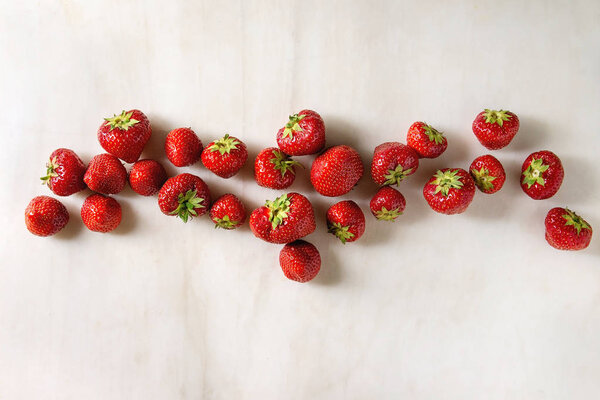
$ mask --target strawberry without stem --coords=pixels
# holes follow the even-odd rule
[[[165,150],[167,157],[172,164],[178,167],[182,167],[195,164],[200,158],[203,148],[202,142],[191,128],[178,128],[171,131],[167,136],[165,142]]]
[[[81,216],[83,221],[87,228],[94,232],[107,233],[117,228],[121,222],[122,216],[122,212],[120,204],[113,198],[99,194],[92,194],[86,198],[81,208]]]
[[[325,126],[323,121],[319,114],[311,110],[302,110],[297,114],[291,115],[287,124],[277,132],[277,142],[280,149],[287,154],[294,156],[315,154],[322,150],[325,145]]]
[[[47,166],[46,176],[41,178],[43,184],[47,184],[50,189],[57,195],[62,196],[68,196],[87,188],[83,179],[86,171],[86,166],[75,152],[69,149],[60,148],[51,153]]]
[[[278,148],[272,147],[263,150],[256,156],[254,167],[256,182],[261,186],[276,189],[284,189],[292,185],[295,179],[295,166],[303,166],[298,162],[292,160]]]
[[[215,224],[215,228],[221,228],[229,230],[234,229],[242,225],[246,219],[246,210],[242,202],[233,194],[225,194],[217,199],[213,204],[210,210],[210,218]]]
[[[424,196],[430,207],[435,211],[444,214],[458,214],[464,212],[472,201],[475,193],[475,185],[473,180],[469,174],[465,170],[458,168],[449,168],[438,170],[429,180],[425,185],[423,189]]]
[[[105,120],[99,128],[97,133],[98,139],[102,147],[109,153],[123,160],[128,163],[132,163],[138,160],[143,150],[151,135],[151,127],[148,119],[140,110],[123,111],[120,115],[115,115],[110,118],[105,118]]]
[[[317,276],[321,266],[321,260],[320,255],[316,247],[310,243],[303,240],[298,240],[287,244],[281,249],[279,257],[280,265],[284,274],[288,279],[303,283],[311,280]]]
[[[236,137],[225,134],[223,138],[210,143],[203,151],[201,157],[205,167],[217,175],[223,178],[229,178],[236,174],[243,166],[247,160],[248,156],[246,145]]]
[[[167,179],[167,174],[163,166],[158,161],[148,159],[146,160],[140,160],[134,163],[129,174],[129,182],[132,189],[137,193],[144,196],[151,196],[157,193]]]
[[[561,162],[558,156],[550,151],[539,151],[531,154],[527,157],[522,166],[521,183],[521,187],[527,195],[536,200],[540,200],[549,198],[555,195],[560,188],[564,177],[564,170]]]
[[[168,179],[159,191],[158,200],[159,207],[164,214],[169,215],[175,215],[180,218],[183,222],[187,222],[190,218],[204,215],[209,209],[211,202],[210,190],[204,181],[200,178],[194,175],[188,173],[184,173]]]
[[[495,110],[486,109],[477,115],[472,125],[472,129],[475,135],[482,145],[488,149],[493,150],[500,149],[508,145],[517,133],[520,125],[518,117],[513,112],[502,110],[497,111]]]
[[[331,197],[340,196],[349,192],[355,186],[362,176],[364,172],[364,168],[359,153],[354,149],[346,145],[341,145],[329,148],[315,159],[311,168],[311,183],[320,194]]]
[[[370,208],[372,213],[377,219],[387,221],[395,221],[395,219],[403,213],[406,203],[404,196],[397,190],[389,186],[384,186],[379,189],[370,202]]]
[[[93,191],[105,194],[117,194],[123,190],[127,181],[127,171],[119,159],[111,154],[104,153],[93,157],[84,176],[84,180],[88,187]]]
[[[387,142],[379,145],[375,148],[371,167],[371,175],[374,181],[380,185],[397,185],[408,176],[416,172],[419,162],[419,155],[410,147],[398,142]]]
[[[336,203],[329,208],[326,215],[328,231],[338,238],[343,244],[358,240],[363,234],[365,230],[365,218],[363,213],[359,206],[353,201],[347,200]]]
[[[435,158],[440,156],[447,148],[447,140],[440,131],[423,122],[415,122],[410,127],[407,134],[407,145],[414,149],[421,158]]]
[[[55,234],[65,227],[69,220],[69,214],[66,208],[60,201],[48,196],[37,196],[30,201],[25,211],[25,221],[27,229],[32,233],[38,236],[50,236]]]
[[[491,155],[482,155],[484,156],[477,157],[471,164],[469,169],[476,186],[484,193],[488,194],[492,194],[500,190],[505,182],[506,176],[505,171],[500,161]]]
[[[593,231],[590,225],[581,217],[567,208],[555,207],[548,212],[545,221],[545,237],[547,241],[551,246],[560,250],[578,250],[585,249],[589,244],[591,240]]]

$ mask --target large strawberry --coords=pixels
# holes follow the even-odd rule
[[[348,200],[336,203],[329,208],[326,215],[328,231],[338,238],[343,244],[358,240],[363,234],[365,230],[365,217],[361,209],[354,201]]]
[[[248,157],[247,149],[245,144],[237,138],[229,135],[225,134],[223,138],[210,143],[207,146],[202,152],[201,158],[205,167],[217,175],[223,178],[229,178],[236,174],[244,165]]]
[[[397,190],[389,186],[382,186],[377,192],[370,201],[370,209],[372,213],[377,219],[387,221],[395,221],[395,219],[403,213],[406,203],[404,196]]]
[[[127,182],[127,171],[119,159],[111,154],[104,153],[93,157],[84,176],[84,180],[88,187],[93,191],[105,194],[117,194],[123,190]]]
[[[501,189],[505,181],[506,177],[505,171],[500,161],[493,156],[488,154],[476,158],[471,164],[469,169],[476,186],[484,193],[489,194],[495,193]]]
[[[169,161],[178,167],[182,167],[191,165],[195,163],[200,159],[203,148],[202,142],[191,128],[178,128],[170,131],[165,140],[165,152]]]
[[[459,168],[448,168],[446,169],[438,170],[429,180],[425,185],[423,189],[424,196],[430,207],[435,211],[444,214],[458,214],[464,212],[472,201],[475,193],[475,185],[473,180],[467,171]]]
[[[62,196],[68,196],[87,188],[83,178],[86,171],[86,166],[76,153],[69,149],[64,148],[60,148],[51,153],[47,166],[46,176],[41,178],[43,184],[47,184],[50,189],[57,195]]]
[[[157,194],[164,183],[167,179],[167,174],[163,166],[155,160],[146,159],[144,160],[140,160],[134,163],[129,173],[129,182],[132,189],[137,193],[144,196],[151,196]]]
[[[340,196],[346,194],[355,186],[362,176],[364,172],[364,168],[359,153],[351,147],[346,145],[338,145],[330,148],[316,158],[313,163],[311,169],[311,183],[320,194],[331,197]]]
[[[494,110],[486,109],[477,115],[472,125],[472,129],[475,135],[482,145],[491,150],[501,149],[509,144],[517,133],[519,129],[519,119],[515,114],[509,111],[501,110]]]
[[[273,201],[267,201],[265,206],[260,207],[254,210],[250,217],[250,226],[255,236],[268,242],[273,243],[288,243],[301,238],[313,232],[316,226],[312,205],[306,197],[298,193],[292,192],[281,196]]]
[[[375,147],[371,168],[371,175],[374,181],[380,185],[397,185],[408,176],[416,172],[419,162],[419,156],[416,151],[410,147],[398,142],[387,142]]]
[[[279,257],[280,265],[284,274],[288,279],[303,283],[312,280],[318,273],[320,269],[321,263],[320,255],[316,247],[310,243],[303,240],[298,240],[287,244],[281,249]]]
[[[143,150],[151,135],[151,127],[148,118],[140,111],[135,109],[128,111],[124,111],[119,115],[115,115],[110,118],[105,118],[105,122],[99,127],[97,135],[101,146],[109,153],[123,160],[128,163],[132,163],[138,160]]]
[[[546,199],[555,195],[558,191],[562,183],[564,176],[564,170],[561,161],[557,155],[550,151],[543,150],[530,154],[525,160],[522,166],[521,182],[521,186],[524,192],[533,199],[538,200]]]
[[[298,113],[290,116],[287,124],[277,132],[277,141],[279,148],[287,154],[294,156],[313,154],[317,153],[323,149],[325,145],[325,126],[323,121],[319,114],[314,111],[308,110],[303,110]]]
[[[204,181],[200,178],[187,172],[168,179],[159,191],[158,200],[159,207],[164,214],[169,215],[174,215],[186,222],[193,217],[204,215],[210,209],[211,201],[210,190]]]
[[[66,208],[60,201],[48,196],[37,196],[30,201],[25,211],[25,221],[27,229],[32,233],[38,236],[51,236],[63,229],[69,220],[69,214]]]
[[[242,225],[246,219],[246,210],[242,202],[234,195],[228,193],[218,198],[212,205],[210,211],[210,218],[215,224],[215,228],[221,228],[229,230],[234,229]]]
[[[407,135],[407,145],[414,149],[421,158],[435,158],[441,155],[447,148],[447,140],[440,131],[439,131],[427,124],[419,121],[412,124],[409,129]]]
[[[589,244],[591,240],[593,231],[590,225],[581,217],[567,208],[555,207],[549,211],[545,219],[545,237],[547,241],[551,246],[561,250],[578,250],[585,249]]]
[[[302,166],[299,162],[292,160],[278,148],[272,147],[263,150],[256,156],[254,167],[256,182],[261,186],[276,189],[284,189],[292,185],[295,179],[295,166]]]
[[[81,208],[81,215],[83,222],[89,230],[96,232],[105,233],[112,231],[118,227],[122,218],[122,211],[120,205],[114,198],[100,194],[92,194],[86,198]]]

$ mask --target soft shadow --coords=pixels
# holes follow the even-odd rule
[[[71,206],[65,205],[69,214],[69,220],[67,224],[61,231],[57,233],[54,237],[59,240],[70,240],[79,234],[84,227],[83,222],[81,218],[80,208]]]
[[[557,198],[567,206],[576,210],[578,204],[588,204],[590,199],[594,199],[594,191],[596,188],[590,183],[595,181],[595,167],[589,159],[577,157],[562,157],[559,153],[565,173],[562,185],[557,193]]]
[[[319,233],[319,240],[308,241],[312,243],[323,243],[327,244],[321,247],[319,250],[321,258],[321,268],[319,273],[315,279],[312,282],[317,285],[329,286],[339,284],[343,279],[342,266],[335,254],[330,250],[332,246],[328,244],[328,240],[334,239],[330,237],[326,237],[324,235],[331,236],[327,234]]]
[[[122,212],[122,218],[121,222],[117,228],[110,233],[118,235],[125,235],[130,233],[135,230],[137,218],[138,218],[134,209],[130,204],[129,201],[120,198],[117,200],[121,206]]]
[[[519,117],[520,126],[518,132],[511,143],[507,147],[508,150],[519,152],[526,152],[529,154],[539,148],[544,147],[544,136],[546,135],[547,127],[543,120],[539,120],[526,115]]]
[[[171,126],[164,120],[157,116],[152,115],[151,122],[152,130],[152,134],[148,142],[145,146],[140,159],[151,159],[157,161],[162,164],[166,171],[168,176],[171,177],[177,175],[178,173],[175,166],[168,160],[164,149],[166,137],[171,130],[177,128]]]

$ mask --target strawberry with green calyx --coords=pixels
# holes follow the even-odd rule
[[[187,222],[191,218],[204,215],[210,209],[211,201],[210,190],[204,181],[200,178],[194,175],[187,173],[183,173],[167,180],[159,191],[158,200],[159,206],[162,212],[167,215],[175,215],[180,218],[183,222]]]
[[[287,124],[277,132],[277,142],[279,147],[283,152],[292,156],[315,154],[322,150],[325,145],[325,125],[320,115],[314,111],[310,110],[303,110],[298,113],[290,116]]]
[[[494,110],[486,109],[477,115],[473,123],[472,130],[477,138],[483,146],[491,150],[501,149],[509,144],[517,133],[520,125],[518,117],[513,112],[502,110]]]
[[[121,161],[116,156],[106,153],[94,156],[90,162],[84,176],[84,181],[90,189],[96,192],[106,194],[117,194],[123,190],[127,182],[128,177],[127,172]]]
[[[298,240],[287,244],[281,249],[279,257],[280,265],[284,274],[288,279],[303,283],[312,280],[319,273],[321,265],[321,259],[317,248],[310,243],[303,240]]]
[[[582,250],[589,246],[593,232],[591,227],[585,220],[575,213],[567,208],[555,207],[548,212],[545,221],[545,237],[548,243],[553,247],[560,250]]]
[[[52,152],[46,166],[46,175],[41,178],[43,184],[47,184],[50,189],[57,195],[62,196],[68,196],[87,188],[83,178],[86,171],[86,166],[75,152],[69,149],[64,148],[60,148]]]
[[[190,127],[178,128],[171,131],[167,136],[165,142],[165,152],[170,162],[177,167],[181,167],[193,165],[200,159],[203,149],[203,145],[201,141],[194,131]]]
[[[484,155],[476,158],[471,164],[469,170],[477,188],[484,193],[489,194],[495,193],[501,189],[505,181],[506,177],[505,171],[500,161],[491,155]]]
[[[403,213],[406,203],[404,196],[397,190],[389,186],[384,186],[379,189],[370,202],[370,208],[372,213],[378,220],[391,221],[393,222],[399,216]]]
[[[254,166],[256,182],[261,186],[276,189],[283,189],[291,186],[295,179],[295,166],[303,166],[300,163],[291,159],[279,149],[274,147],[263,149],[256,157]]]
[[[25,212],[25,223],[28,230],[35,235],[44,237],[54,235],[65,227],[69,220],[69,214],[65,206],[58,200],[48,196],[38,196],[33,198],[27,206]]]
[[[460,168],[449,168],[438,170],[429,180],[425,185],[423,189],[423,194],[430,207],[437,212],[448,215],[461,213],[465,211],[473,199],[475,191],[475,184],[468,172]]]
[[[340,145],[329,148],[316,158],[312,165],[310,179],[313,186],[321,195],[332,197],[340,196],[349,192],[358,183],[364,172],[364,168],[359,153],[351,147],[346,145]]]
[[[123,160],[128,163],[132,163],[138,160],[143,150],[151,135],[151,127],[148,119],[140,110],[135,110],[125,111],[110,118],[106,118],[99,128],[97,133],[98,139],[102,147],[109,153]]]
[[[532,153],[527,157],[522,166],[521,183],[521,187],[527,195],[536,200],[540,200],[549,198],[555,195],[560,188],[564,177],[564,170],[561,161],[557,155],[550,151],[545,150]]]
[[[87,197],[81,208],[81,216],[83,221],[87,228],[94,232],[107,233],[117,228],[121,222],[122,216],[122,210],[120,205],[114,198],[95,193]]]
[[[228,193],[218,198],[213,204],[210,210],[210,218],[215,224],[215,228],[220,228],[228,230],[234,229],[242,225],[246,219],[246,210],[242,202],[234,195]]]
[[[205,167],[217,175],[223,178],[229,178],[236,174],[244,165],[248,157],[247,149],[245,144],[237,138],[229,135],[225,134],[223,138],[210,143],[202,152],[201,158]]]
[[[328,232],[333,234],[336,237],[344,244],[358,240],[363,234],[365,230],[365,217],[361,209],[354,201],[348,200],[336,203],[329,208],[326,215],[328,230]]]
[[[412,124],[407,133],[407,145],[414,149],[421,158],[435,158],[440,156],[446,149],[448,145],[447,140],[440,131],[425,123],[420,121]]]
[[[419,164],[419,157],[415,150],[410,147],[398,142],[387,142],[380,145],[375,148],[371,167],[371,175],[374,181],[380,185],[397,185],[408,176],[416,172]]]

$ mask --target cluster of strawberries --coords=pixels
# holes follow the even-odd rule
[[[155,160],[138,160],[151,135],[149,119],[140,110],[131,110],[105,119],[98,131],[98,140],[107,153],[94,156],[87,167],[73,150],[61,148],[52,153],[47,164],[47,175],[40,179],[58,196],[67,196],[89,187],[94,193],[84,200],[81,210],[82,221],[93,232],[111,232],[121,223],[121,206],[111,195],[123,190],[127,182],[136,193],[146,196],[158,195],[158,206],[164,214],[180,217],[184,222],[208,212],[216,227],[234,230],[246,221],[247,215],[244,205],[235,195],[227,193],[212,202],[209,186],[199,177],[186,172],[169,178],[163,166]],[[363,176],[364,168],[359,152],[344,144],[325,149],[325,125],[320,115],[312,110],[303,110],[289,117],[289,122],[276,133],[277,147],[266,148],[257,155],[254,164],[255,180],[261,186],[279,190],[288,188],[295,181],[295,168],[300,165],[292,156],[318,154],[312,164],[310,178],[312,185],[322,196],[335,197],[349,193]],[[280,264],[286,277],[299,282],[308,282],[318,274],[322,262],[316,246],[300,239],[316,230],[313,206],[301,193],[289,192],[253,211],[248,221],[255,236],[271,243],[286,244],[280,253]],[[398,142],[387,142],[375,147],[371,165],[371,177],[380,187],[370,202],[371,213],[379,220],[393,221],[404,212],[406,201],[402,194],[392,187],[417,171],[419,159],[440,157],[449,144],[441,132],[422,122],[415,122],[408,130],[406,145]],[[506,178],[503,166],[494,156],[487,154],[474,159],[468,172],[460,168],[441,168],[426,182],[423,191],[424,198],[434,211],[445,214],[457,214],[465,211],[473,199],[476,187],[489,195],[501,190]],[[191,128],[178,128],[167,134],[165,150],[168,160],[178,167],[190,166],[201,160],[205,167],[220,177],[227,179],[235,175],[246,163],[248,154],[245,144],[238,138],[228,135],[205,146]],[[550,198],[560,189],[564,174],[560,159],[551,151],[538,151],[528,156],[522,166],[521,187],[526,194],[537,200]],[[577,250],[589,246],[593,230],[586,221],[570,210],[556,207],[550,210],[546,218],[546,238],[549,244],[558,249]],[[482,145],[491,150],[503,148],[509,144],[519,130],[519,118],[511,111],[484,110],[473,121],[473,132]],[[68,223],[69,215],[63,204],[52,197],[38,195],[26,207],[25,218],[27,228],[37,236],[54,235]],[[365,216],[354,200],[339,201],[329,208],[326,215],[328,230],[343,243],[357,241],[365,232]],[[128,174],[121,161],[133,164]]]

